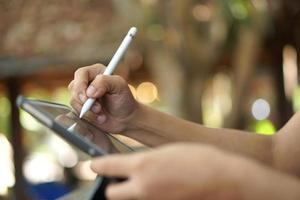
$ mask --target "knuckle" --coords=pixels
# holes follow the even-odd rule
[[[100,86],[106,82],[106,79],[104,75],[100,74],[98,74],[95,79],[94,83],[98,86]]]
[[[79,110],[81,106],[81,104],[80,104],[74,99],[70,101],[70,105],[76,110]]]
[[[103,73],[106,67],[105,65],[104,67],[104,65],[100,63],[97,63],[91,66],[94,67],[98,69],[100,73]]]
[[[99,80],[103,80],[105,77],[105,75],[101,74],[97,74],[96,79]]]
[[[76,76],[77,76],[85,72],[86,71],[86,67],[82,67],[78,69],[77,69],[74,74]]]
[[[74,84],[74,80],[73,80],[69,83],[68,88],[68,90],[72,90]]]
[[[118,75],[113,75],[114,78],[118,81],[124,84],[125,83],[126,83],[125,79],[122,77]]]
[[[87,85],[85,82],[79,81],[81,82],[75,82],[72,88],[75,92],[75,93],[79,93],[81,91],[86,89]]]
[[[88,85],[86,83],[81,81],[82,82],[77,82],[76,86],[81,89],[86,87]]]
[[[104,65],[100,63],[97,63],[93,65],[100,68],[105,68],[105,66]]]

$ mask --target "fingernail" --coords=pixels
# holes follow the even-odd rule
[[[105,122],[106,118],[106,116],[104,115],[100,115],[97,117],[97,121],[99,124],[103,124]]]
[[[101,108],[100,105],[96,104],[92,107],[92,111],[95,113],[96,113],[100,112]]]
[[[79,96],[80,101],[83,103],[84,103],[86,99],[84,94],[80,93]]]
[[[93,95],[96,91],[95,87],[91,85],[91,86],[88,87],[87,92],[88,97],[89,96],[93,96]]]

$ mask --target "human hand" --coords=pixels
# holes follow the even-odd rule
[[[69,113],[62,114],[56,117],[55,121],[64,127],[68,128],[69,131],[80,136],[85,138],[94,144],[100,147],[106,152],[109,153],[120,153],[120,150],[115,146],[111,140],[111,136],[97,128],[84,119],[82,120],[77,117],[73,112],[69,112]],[[71,125],[73,128],[70,129]],[[74,127],[72,126],[75,125]]]
[[[236,162],[235,157],[225,153],[213,147],[193,144],[175,144],[152,150],[135,154],[121,155],[116,155],[105,157],[95,159],[92,163],[91,168],[97,173],[104,176],[113,177],[118,177],[127,178],[127,181],[116,184],[109,185],[106,191],[106,196],[110,199],[114,200],[141,199],[149,199],[153,200],[158,199],[174,199],[178,200],[195,199],[235,199],[236,195],[235,191],[237,182],[234,177],[237,173],[236,167],[232,167]]]
[[[118,133],[130,129],[130,121],[138,107],[138,103],[134,98],[125,80],[119,76],[115,75],[109,76],[101,74],[105,71],[105,66],[98,64],[94,64],[94,65],[83,67],[79,69],[75,72],[74,78],[69,85],[69,89],[71,93],[71,105],[78,113],[80,112],[84,102],[89,98],[94,98],[96,101],[90,111],[96,115],[95,119],[93,123],[103,130],[112,133]]]

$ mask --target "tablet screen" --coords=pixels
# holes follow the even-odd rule
[[[109,153],[113,153],[132,152],[133,150],[128,146],[118,140],[118,139],[111,135],[102,131],[84,119],[80,119],[69,107],[62,105],[39,101],[31,101],[30,103],[37,109],[41,111],[57,123],[69,131],[69,134],[74,134],[78,135],[84,139],[84,140],[88,140],[98,146],[106,152]],[[73,125],[74,128],[71,129],[69,128]]]

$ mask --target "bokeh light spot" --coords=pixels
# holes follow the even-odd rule
[[[269,103],[266,100],[262,99],[258,99],[253,103],[252,108],[252,115],[253,115],[255,119],[259,120],[263,120],[267,118],[268,118],[269,114],[270,116],[270,111],[271,111]]]
[[[266,135],[273,135],[276,131],[276,129],[272,123],[268,120],[261,120],[263,121],[258,121],[255,125],[255,132],[259,134]]]
[[[158,96],[158,92],[156,87],[153,83],[149,82],[142,82],[137,88],[136,94],[137,98],[137,100],[143,103],[151,103],[156,100]]]

